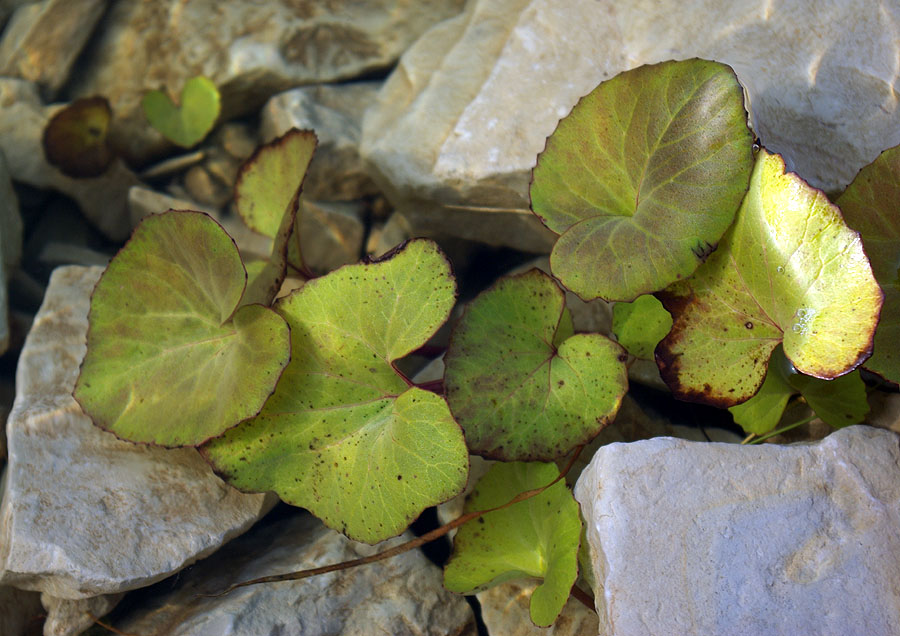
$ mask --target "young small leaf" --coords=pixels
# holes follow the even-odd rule
[[[444,583],[448,590],[464,594],[470,594],[513,579],[533,577],[544,579],[532,595],[530,611],[532,621],[539,626],[549,626],[555,621],[566,601],[577,576],[577,557],[581,534],[581,521],[578,506],[563,480],[538,495],[486,515],[461,527],[454,539],[454,551],[444,570]],[[502,505],[521,492],[546,485],[558,476],[560,470],[553,464],[529,463],[498,463],[480,480],[465,504],[465,512],[488,509]]]
[[[650,360],[654,359],[654,350],[659,341],[667,335],[672,325],[672,319],[659,300],[649,294],[638,297],[635,301],[629,303],[621,302],[615,304],[613,308],[613,322],[612,329],[619,343],[631,354],[636,357]]]
[[[200,142],[214,126],[220,111],[220,98],[218,90],[212,81],[199,75],[187,81],[182,90],[180,98],[180,106],[176,106],[165,92],[158,90],[149,91],[142,100],[142,107],[150,125],[172,142],[185,148],[189,148]]]
[[[108,131],[112,112],[107,100],[102,97],[91,97],[76,100],[56,113],[50,120],[44,130],[42,144],[47,161],[56,167],[65,175],[75,178],[86,178],[99,176],[107,170],[113,158],[113,154],[108,144]]]
[[[885,151],[871,164],[864,167],[836,202],[841,209],[847,223],[860,233],[876,278],[884,294],[884,303],[875,336],[873,356],[864,364],[866,368],[894,382],[900,382],[900,214],[897,209],[900,198],[900,145]]]
[[[234,242],[214,220],[202,212],[170,212],[145,218],[110,264],[97,285],[91,299],[87,351],[75,389],[75,398],[98,425],[127,440],[170,446],[197,445],[258,412],[274,388],[289,359],[290,335],[285,321],[274,312],[257,304],[236,309],[243,293],[247,276]]]
[[[774,429],[778,424],[790,399],[797,391],[787,381],[782,366],[791,364],[785,359],[780,344],[771,356],[763,384],[755,395],[743,403],[728,408],[736,422],[749,434],[763,435]]]
[[[447,261],[433,242],[417,239],[381,262],[346,266],[310,282],[274,305],[291,327],[291,360],[278,387],[259,415],[211,441],[202,449],[213,465],[230,483],[246,491],[274,491],[286,502],[308,509],[330,526],[357,540],[374,543],[400,533],[424,508],[445,501],[464,489],[469,460],[462,433],[441,396],[413,387],[393,368],[394,362],[422,345],[448,317],[455,300],[455,284]]]
[[[728,407],[750,398],[764,381],[767,359],[782,340],[785,354],[799,372],[828,380],[849,372],[869,356],[883,298],[856,232],[846,227],[837,208],[822,194],[785,169],[782,157],[760,150],[748,193],[734,223],[714,253],[692,277],[657,294],[675,321],[671,331],[655,350],[662,377],[678,398]]]
[[[575,334],[560,342],[557,336],[560,331],[571,333],[571,319],[565,309],[565,295],[553,279],[536,268],[523,274],[503,279],[472,301],[454,331],[445,359],[445,387],[450,408],[463,429],[471,452],[491,458],[506,460],[549,460],[561,456],[577,445],[590,441],[614,418],[627,387],[627,375],[624,363],[625,353],[620,346],[601,334]]]
[[[303,181],[317,144],[316,136],[312,131],[292,129],[282,136],[261,147],[242,165],[236,180],[234,194],[235,206],[242,219],[252,230],[269,237],[275,237],[286,209]]]
[[[561,235],[551,253],[551,269],[566,287],[587,300],[599,297],[609,300],[630,301],[642,294],[653,292],[691,274],[705,259],[730,224],[747,188],[752,166],[752,134],[748,128],[742,90],[731,68],[716,62],[695,59],[644,66],[616,75],[583,98],[550,136],[534,170],[530,192],[532,208],[550,230]]]

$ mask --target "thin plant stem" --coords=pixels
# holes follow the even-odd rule
[[[813,421],[817,416],[814,414],[806,418],[805,418],[779,429],[774,430],[747,443],[749,444],[757,444],[770,438],[776,436]]]

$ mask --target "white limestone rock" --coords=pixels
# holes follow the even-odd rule
[[[585,519],[594,575],[598,584],[596,601],[601,633],[622,636],[654,634],[691,634],[695,636],[798,634],[841,636],[848,634],[894,634],[900,620],[900,435],[866,426],[845,427],[815,444],[745,446],[664,438],[600,447],[574,489]]]
[[[362,119],[365,111],[375,100],[381,82],[358,82],[333,86],[321,85],[299,88],[276,95],[267,102],[260,114],[260,136],[266,143],[294,128],[314,130],[319,141],[304,181],[304,195],[310,199],[326,201],[358,199],[378,192],[377,188],[365,171],[359,150]]]
[[[435,23],[461,11],[465,0],[293,0],[261,2],[221,2],[217,0],[155,0],[118,0],[103,20],[102,30],[88,47],[70,86],[73,97],[103,94],[109,99],[116,114],[114,133],[131,162],[142,163],[166,147],[161,137],[147,125],[139,104],[145,91],[164,86],[176,96],[187,79],[204,74],[218,86],[222,96],[222,122],[257,110],[270,96],[299,85],[340,81],[389,67],[416,38]]]
[[[474,0],[463,14],[433,27],[406,52],[364,120],[361,151],[376,180],[394,204],[415,226],[524,249],[547,249],[554,237],[528,212],[529,173],[548,136],[583,94],[623,70],[664,60],[703,57],[731,64],[748,91],[754,129],[769,149],[784,154],[789,167],[825,191],[839,190],[884,149],[900,143],[899,68],[896,62],[900,49],[900,5],[856,0],[756,0],[741,2],[662,0]]]
[[[0,75],[17,77],[37,83],[45,90],[48,97],[52,98],[67,80],[71,68],[108,4],[108,0],[44,0],[39,3],[24,5],[17,9],[6,28],[0,41]]]
[[[44,129],[48,121],[60,106],[42,106],[35,84],[18,79],[0,78],[0,150],[6,157],[10,174],[13,179],[38,188],[49,188],[63,193],[75,200],[83,214],[111,240],[122,241],[129,235],[131,228],[127,205],[127,195],[129,188],[141,182],[120,159],[115,159],[104,174],[95,178],[74,179],[63,174],[46,160],[41,142]]]
[[[130,444],[94,426],[71,395],[85,349],[89,296],[103,269],[99,268],[63,267],[53,272],[44,302],[23,347],[16,376],[17,394],[7,425],[8,465],[0,511],[0,582],[73,600],[134,589],[155,582],[208,555],[252,525],[272,505],[272,499],[265,495],[243,495],[218,479],[194,449],[173,450]]]
[[[375,546],[354,542],[328,528],[306,513],[295,513],[283,518],[265,522],[181,576],[175,584],[162,586],[125,616],[115,620],[115,628],[127,633],[178,636],[267,636],[271,634],[366,636],[377,633],[395,636],[475,636],[474,620],[466,600],[443,589],[441,572],[416,549],[377,563],[297,581],[248,586],[216,598],[201,597],[197,594],[216,594],[232,584],[254,578],[343,562],[376,553],[412,537],[409,533]]]
[[[103,617],[124,597],[124,593],[98,596],[77,600],[61,599],[44,593],[39,596],[47,615],[44,623],[43,636],[77,636],[93,625],[98,617]]]

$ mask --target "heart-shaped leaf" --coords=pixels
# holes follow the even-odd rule
[[[695,59],[644,66],[616,75],[583,98],[550,136],[534,170],[530,192],[532,208],[548,228],[561,235],[551,253],[551,270],[567,288],[584,298],[629,301],[690,275],[701,264],[731,223],[747,187],[752,166],[752,135],[748,128],[742,90],[731,68],[716,62]]]
[[[871,164],[863,169],[836,202],[842,211],[846,222],[860,233],[875,275],[884,293],[884,302],[878,327],[875,334],[873,356],[865,363],[865,367],[894,382],[900,382],[900,214],[897,209],[900,198],[900,145],[885,151]]]
[[[639,297],[634,301],[629,303],[621,302],[615,304],[613,308],[613,322],[612,329],[619,343],[631,354],[636,357],[650,360],[654,359],[654,350],[656,346],[668,333],[672,325],[671,316],[654,296],[648,294]]]
[[[748,193],[731,228],[710,258],[690,279],[674,285],[658,295],[675,320],[671,332],[656,348],[656,358],[663,378],[678,398],[729,407],[750,398],[762,384],[771,352],[782,340],[785,354],[799,372],[828,380],[849,372],[868,357],[883,298],[857,234],[845,226],[838,209],[795,174],[785,172],[782,157],[760,150]]]
[[[142,100],[142,106],[145,114],[152,127],[173,143],[188,149],[200,142],[212,129],[220,113],[220,96],[215,84],[207,78],[199,76],[186,81],[180,96],[180,106],[176,106],[165,92],[158,90],[149,91]]]
[[[170,212],[145,218],[110,264],[97,285],[91,300],[87,351],[75,389],[75,397],[96,424],[127,440],[170,446],[197,445],[258,412],[274,388],[289,359],[290,335],[284,320],[268,308],[253,304],[236,310],[244,290],[246,274],[234,242],[215,221],[202,212]]]
[[[539,270],[534,269],[524,274],[503,279],[471,302],[455,329],[445,359],[445,387],[451,410],[463,428],[471,453],[508,461],[558,458],[577,445],[590,441],[614,418],[627,387],[626,355],[620,346],[601,334],[572,334],[571,318],[565,310],[565,295],[554,280]],[[559,340],[560,332],[570,337]]]
[[[784,355],[780,344],[772,353],[764,382],[758,393],[744,403],[728,408],[735,420],[748,433],[763,435],[771,431],[778,425],[790,397],[799,393],[818,417],[835,429],[862,422],[869,410],[865,387],[858,370],[832,380],[824,380],[797,373]]]
[[[47,160],[64,174],[74,178],[86,178],[99,176],[107,170],[113,158],[113,154],[108,144],[108,131],[112,112],[107,100],[102,97],[91,97],[76,100],[56,113],[50,120],[45,128],[42,139],[43,148]]]
[[[471,594],[513,579],[536,577],[544,581],[533,591],[530,607],[531,620],[537,625],[546,627],[554,622],[564,606],[577,576],[577,557],[581,534],[581,523],[578,505],[563,480],[540,494],[503,509],[487,514],[462,526],[455,537],[453,554],[444,569],[444,583],[448,590],[464,594]],[[503,505],[520,492],[545,486],[559,475],[559,469],[553,464],[529,463],[498,463],[480,480],[465,504],[465,512],[489,509]]]
[[[274,305],[290,326],[292,357],[282,379],[260,415],[208,443],[203,451],[217,470],[237,488],[253,491],[274,490],[284,501],[307,508],[329,525],[354,539],[374,543],[400,533],[426,507],[440,503],[463,490],[469,460],[462,433],[442,397],[411,386],[394,368],[392,363],[423,345],[447,318],[455,300],[455,284],[447,261],[433,242],[416,239],[381,262],[346,266],[312,281]]]

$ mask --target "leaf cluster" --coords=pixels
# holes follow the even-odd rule
[[[789,399],[799,394],[824,420],[837,426],[860,421],[865,414],[865,389],[855,369],[869,358],[870,369],[896,382],[900,377],[896,354],[886,342],[897,342],[900,227],[889,206],[900,190],[900,154],[889,150],[855,180],[835,204],[784,167],[782,159],[753,144],[740,84],[730,68],[715,62],[691,60],[640,67],[600,84],[562,120],[537,160],[530,188],[533,211],[559,237],[551,255],[552,276],[536,270],[501,279],[469,303],[453,328],[442,386],[418,385],[399,370],[398,361],[424,346],[449,318],[456,303],[456,283],[450,263],[435,242],[415,238],[386,255],[312,278],[305,268],[297,239],[303,177],[317,144],[312,132],[295,130],[258,150],[241,169],[235,188],[235,206],[249,227],[273,239],[267,261],[246,261],[222,227],[202,212],[171,211],[145,219],[105,272],[92,296],[88,348],[74,396],[97,425],[135,443],[197,447],[219,475],[244,491],[274,491],[286,502],[306,508],[352,539],[374,543],[402,532],[422,510],[458,495],[467,483],[469,453],[501,461],[477,484],[466,502],[468,512],[497,508],[523,491],[542,488],[561,476],[554,461],[593,439],[615,416],[627,388],[627,355],[655,359],[675,397],[728,407],[747,431],[762,435],[776,426]],[[532,497],[486,514],[461,528],[444,578],[448,588],[467,594],[522,575],[544,580],[532,598],[531,617],[539,626],[553,623],[575,582],[581,527],[577,504],[562,480]],[[614,341],[602,334],[575,333],[563,290],[615,302]],[[180,114],[153,98],[158,125],[180,135],[197,124],[189,108]],[[310,278],[299,289],[275,300],[287,272]]]

